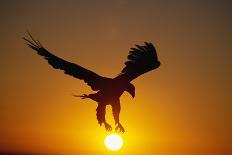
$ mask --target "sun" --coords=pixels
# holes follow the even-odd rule
[[[123,143],[123,141],[121,137],[119,135],[115,134],[111,134],[107,136],[104,141],[105,145],[109,150],[114,151],[118,150],[122,147]]]

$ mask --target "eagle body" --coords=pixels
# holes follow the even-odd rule
[[[159,67],[160,63],[157,56],[156,50],[152,43],[146,43],[142,46],[136,45],[135,44],[136,48],[131,48],[129,52],[128,59],[125,63],[125,67],[122,69],[121,73],[114,78],[110,78],[98,75],[94,72],[87,69],[79,65],[65,60],[54,55],[43,47],[41,43],[33,38],[29,32],[30,39],[23,38],[28,46],[37,52],[41,56],[55,69],[59,69],[64,71],[64,73],[78,79],[83,80],[86,84],[90,86],[95,93],[89,94],[77,95],[73,95],[76,97],[80,97],[83,99],[92,99],[98,103],[96,110],[96,114],[98,122],[100,125],[104,124],[106,130],[109,131],[113,128],[106,122],[105,117],[105,110],[107,105],[111,105],[114,118],[116,126],[115,130],[121,132],[125,131],[119,120],[120,111],[121,109],[120,101],[120,97],[126,90],[134,99],[135,95],[135,86],[131,82],[132,80],[145,73],[155,69]]]
[[[99,103],[104,103],[106,105],[110,104],[114,101],[119,99],[122,94],[126,91],[130,93],[133,98],[135,93],[133,89],[131,90],[130,91],[130,86],[131,84],[133,88],[134,87],[131,83],[127,84],[127,85],[116,82],[113,82],[116,80],[112,79],[110,83],[103,89],[102,89],[95,93],[91,94],[88,95],[89,98]]]

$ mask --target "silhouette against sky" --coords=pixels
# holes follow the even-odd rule
[[[118,132],[125,132],[125,130],[119,121],[119,117],[121,108],[120,101],[120,96],[126,91],[131,94],[134,99],[135,95],[135,86],[132,84],[130,82],[139,76],[160,66],[155,48],[152,43],[145,42],[145,45],[143,46],[136,45],[137,48],[131,48],[128,57],[128,61],[125,62],[125,66],[119,75],[114,78],[109,78],[101,76],[93,72],[78,65],[64,60],[52,54],[43,47],[41,43],[33,38],[29,32],[30,40],[26,38],[23,38],[28,46],[34,50],[40,55],[44,57],[53,68],[63,70],[65,74],[67,74],[82,80],[86,83],[91,87],[93,91],[97,91],[97,93],[88,94],[80,95],[81,96],[74,95],[83,99],[89,98],[97,102],[98,104],[96,111],[97,120],[100,125],[104,124],[106,130],[111,132],[112,128],[111,125],[107,123],[105,119],[106,107],[107,105],[111,105],[116,127],[115,130]]]
[[[160,69],[146,73],[132,81],[136,86],[136,97],[132,100],[130,94],[124,92],[120,98],[121,105],[120,122],[127,131],[122,136],[124,145],[118,153],[125,155],[141,154],[152,155],[221,155],[231,152],[231,118],[232,57],[232,19],[232,1],[226,0],[117,0],[110,1],[106,0],[48,0],[44,1],[32,0],[1,0],[0,5],[0,68],[1,72],[0,81],[0,152],[11,152],[59,154],[82,154],[89,155],[98,154],[105,155],[110,154],[102,142],[109,132],[100,127],[96,119],[96,102],[90,99],[83,100],[72,96],[74,94],[90,94],[94,92],[80,80],[66,76],[60,71],[53,69],[24,44],[25,29],[29,31],[56,55],[71,62],[75,62],[105,77],[116,77],[124,66],[124,61],[128,54],[128,50],[135,44],[143,45],[143,41],[153,42],[158,53],[159,59],[162,64]],[[108,124],[114,124],[111,106],[106,106],[106,117]]]

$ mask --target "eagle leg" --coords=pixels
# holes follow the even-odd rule
[[[97,112],[96,116],[97,115],[98,124],[99,123],[101,127],[102,123],[104,124],[105,128],[107,131],[111,131],[112,130],[112,126],[111,128],[110,124],[107,123],[105,119],[105,115],[106,111],[105,112],[106,107],[107,106],[101,103],[98,103],[98,106],[96,110]]]
[[[112,109],[115,122],[115,125],[117,125],[115,129],[116,132],[123,132],[124,134],[125,130],[121,124],[119,120],[120,111],[121,109],[120,102],[121,101],[117,100],[110,105],[112,105]]]

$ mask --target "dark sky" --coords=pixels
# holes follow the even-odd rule
[[[148,40],[156,46],[160,60],[162,64],[160,68],[144,75],[132,82],[136,87],[136,96],[133,100],[126,92],[121,98],[122,109],[121,116],[122,123],[126,129],[126,133],[122,135],[125,144],[119,153],[128,154],[143,154],[178,155],[183,154],[194,155],[221,154],[229,150],[229,134],[231,130],[231,116],[232,56],[232,19],[232,3],[228,0],[171,0],[161,1],[152,0],[91,1],[63,1],[59,0],[49,1],[1,0],[0,5],[0,68],[1,72],[0,83],[0,151],[47,153],[56,153],[105,154],[109,153],[104,146],[103,141],[107,134],[104,129],[98,125],[95,116],[96,103],[89,100],[84,101],[70,96],[74,94],[92,93],[90,88],[82,82],[53,69],[30,49],[26,47],[21,38],[27,35],[26,30],[30,31],[35,38],[39,39],[46,48],[58,56],[76,63],[105,76],[114,77],[121,71],[130,47]],[[112,119],[108,108],[108,119]]]

